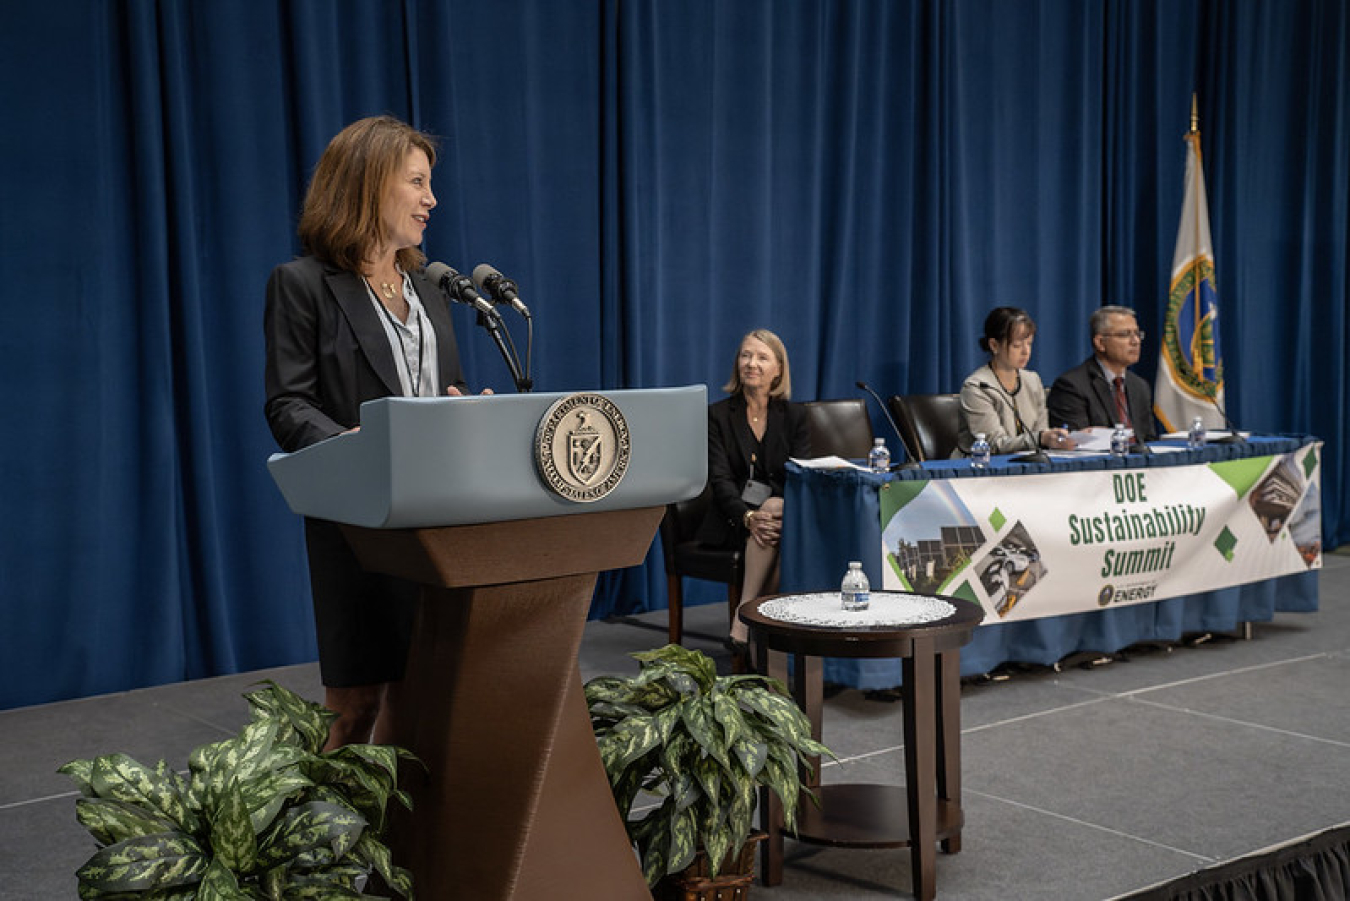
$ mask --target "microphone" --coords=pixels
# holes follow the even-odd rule
[[[1221,438],[1216,438],[1213,443],[1230,444],[1246,443],[1246,439],[1241,436],[1218,401],[1217,394],[1217,384],[1210,390],[1205,392],[1205,396],[1220,415],[1225,425],[1229,430],[1230,434]]]
[[[895,432],[901,448],[907,459],[901,464],[890,468],[894,469],[913,469],[920,468],[918,462],[910,458],[909,450],[902,433],[886,405],[875,391],[863,381],[859,380],[855,383],[858,388],[867,392],[875,400]]]
[[[476,266],[473,271],[472,280],[479,290],[486,293],[499,303],[507,303],[526,318],[530,318],[530,312],[520,298],[518,288],[515,282],[507,278],[489,264],[484,263]]]
[[[1033,435],[1037,445],[1036,450],[1026,453],[1013,456],[1009,458],[1009,462],[1050,463],[1050,458],[1039,446],[1039,436]],[[986,382],[982,381],[976,383],[978,387],[1000,399],[1009,405],[1019,426],[1024,433],[1031,434],[1021,420],[1011,399],[1001,392],[996,390]]]
[[[452,301],[474,307],[480,313],[494,321],[500,322],[501,317],[490,301],[480,295],[469,278],[462,275],[448,265],[441,262],[432,262],[426,268],[426,274]]]

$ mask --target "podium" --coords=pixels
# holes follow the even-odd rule
[[[418,582],[423,593],[404,680],[390,701],[396,743],[413,751],[429,768],[405,767],[404,783],[414,800],[413,812],[395,811],[390,836],[395,862],[412,870],[417,897],[424,899],[647,899],[648,891],[609,789],[589,722],[577,657],[598,571],[641,564],[669,501],[695,496],[706,482],[706,388],[690,388],[431,399],[387,398],[362,405],[362,429],[269,461],[269,469],[294,513],[338,521],[364,568]]]

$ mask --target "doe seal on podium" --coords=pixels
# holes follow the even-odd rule
[[[541,419],[536,433],[535,456],[540,475],[549,489],[563,498],[582,503],[598,501],[608,495],[621,481],[627,469],[631,451],[631,440],[627,422],[618,407],[606,397],[592,393],[579,393],[564,397],[552,404]]]

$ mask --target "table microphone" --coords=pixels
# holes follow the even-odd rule
[[[878,394],[863,381],[859,380],[855,383],[858,388],[868,392],[877,403],[896,434],[900,447],[906,458],[904,462],[893,465],[888,468],[893,471],[904,469],[916,469],[921,468],[919,463],[911,459],[908,446],[896,422]]]
[[[1205,392],[1205,396],[1219,413],[1225,425],[1229,429],[1230,435],[1215,439],[1212,443],[1225,444],[1231,444],[1246,443],[1246,439],[1236,429],[1217,399],[1217,386],[1214,386],[1213,390]]]
[[[1047,464],[1051,462],[1049,457],[1044,450],[1039,448],[1039,436],[1032,435],[1038,447],[1033,451],[1009,457],[1009,462],[1038,463]],[[979,388],[1001,399],[1010,406],[1016,421],[1023,434],[1031,434],[1022,421],[1011,399],[1001,392],[997,391],[985,381],[976,383]]]

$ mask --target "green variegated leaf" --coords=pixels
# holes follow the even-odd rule
[[[663,771],[672,779],[684,775],[687,767],[691,767],[702,755],[701,746],[685,731],[680,731],[672,736],[668,743],[660,751],[660,760]]]
[[[176,783],[163,778],[156,772],[124,754],[106,755],[95,759],[90,773],[90,784],[97,796],[115,799],[142,806],[168,817],[182,831],[192,831],[195,826],[195,818],[187,808],[185,799],[180,795]]]
[[[798,800],[798,789],[799,782],[796,763],[785,766],[771,755],[763,768],[760,782],[774,792],[782,802],[784,821],[789,828],[795,827],[795,817]]]
[[[353,858],[362,862],[379,874],[387,886],[408,898],[413,897],[413,876],[407,869],[394,866],[389,848],[366,833],[361,838],[353,850]]]
[[[341,759],[349,758],[361,764],[363,769],[375,768],[386,776],[389,784],[394,784],[397,780],[400,760],[418,761],[417,757],[408,751],[387,745],[358,744],[345,746],[329,753],[332,756]]]
[[[307,700],[270,680],[265,680],[264,688],[245,694],[256,715],[263,714],[281,719],[288,725],[278,732],[278,739],[289,744],[294,744],[311,754],[318,754],[326,742],[331,725],[337,718],[337,714],[313,702]]]
[[[76,803],[76,818],[87,829],[101,845],[110,845],[133,837],[177,831],[179,826],[168,817],[144,806],[110,798],[79,798]]]
[[[266,899],[274,899],[283,897],[284,889],[286,882],[289,877],[289,868],[284,863],[262,871],[257,880],[257,885],[260,895]]]
[[[306,871],[322,870],[334,865],[339,858],[329,846],[321,846],[308,849],[297,854],[292,862],[294,869]]]
[[[692,810],[684,810],[676,813],[671,823],[666,854],[667,860],[667,872],[672,873],[680,871],[691,864],[699,847],[699,824]]]
[[[752,737],[750,728],[739,704],[727,693],[715,690],[711,695],[713,715],[722,729],[725,744],[729,746],[740,740]]]
[[[681,718],[688,732],[701,747],[705,754],[712,756],[724,767],[730,767],[730,762],[727,756],[723,734],[712,713],[711,699],[701,698],[686,704],[681,713]]]
[[[76,783],[82,795],[92,798],[96,794],[92,785],[92,774],[94,763],[93,759],[75,759],[58,768],[57,772],[66,775]]]
[[[734,833],[743,836],[748,835],[753,827],[753,816],[756,804],[756,787],[751,783],[747,782],[738,786],[732,797],[727,820]]]
[[[286,884],[284,897],[286,901],[329,901],[329,899],[361,899],[370,897],[350,885],[332,882],[323,878],[312,876],[296,875]]]
[[[787,727],[798,728],[804,725],[805,731],[809,736],[809,723],[800,709],[791,698],[763,689],[749,689],[735,695],[742,708],[757,713],[781,728]]]
[[[201,881],[196,897],[197,901],[250,901],[254,897],[240,886],[238,878],[229,866],[218,859],[212,861]]]
[[[296,768],[272,771],[257,779],[240,786],[239,790],[249,811],[254,835],[265,832],[285,804],[300,795],[304,790],[313,786],[313,782]]]
[[[724,771],[710,758],[706,758],[693,767],[693,774],[697,784],[697,790],[689,793],[696,796],[690,803],[697,800],[697,796],[706,797],[714,808],[720,805]]]
[[[682,722],[679,707],[671,706],[656,712],[652,718],[656,729],[658,744],[664,744],[670,741],[671,737]]]
[[[666,670],[662,677],[663,681],[678,695],[685,697],[694,697],[698,695],[700,686],[695,678],[687,673],[674,670]]]
[[[620,724],[611,736],[615,765],[621,767],[626,766],[660,744],[662,732],[660,723],[653,717],[632,717]]]
[[[709,873],[712,878],[716,878],[727,854],[732,846],[733,837],[730,829],[725,827],[705,828],[703,838],[703,844],[709,860]]]
[[[339,805],[322,802],[312,802],[285,811],[259,845],[259,863],[264,869],[293,858],[313,848],[326,847],[333,849],[338,856],[346,853],[359,839],[366,825],[366,820],[354,811]]]
[[[246,872],[252,870],[256,861],[258,848],[257,841],[249,809],[243,794],[237,785],[233,784],[225,789],[212,815],[210,840],[215,862],[234,872]]]
[[[208,858],[194,839],[182,833],[174,832],[135,837],[100,849],[76,872],[81,881],[101,890],[118,892],[150,889],[159,886],[173,886],[193,884],[201,879],[208,865]]]
[[[695,766],[668,781],[669,797],[676,810],[684,811],[696,804],[701,796],[698,780],[694,774]]]
[[[234,780],[246,780],[276,765],[298,762],[304,755],[300,749],[283,745],[274,749],[281,724],[276,719],[266,719],[250,723],[244,727],[233,746],[227,747],[223,761],[229,768]]]
[[[740,762],[742,768],[747,776],[753,779],[758,777],[768,755],[768,746],[764,742],[741,739],[734,742],[732,749],[733,754]]]
[[[668,866],[664,847],[658,842],[653,842],[647,846],[645,852],[642,853],[642,865],[644,877],[649,886],[655,886],[658,881],[667,875],[670,870]]]

